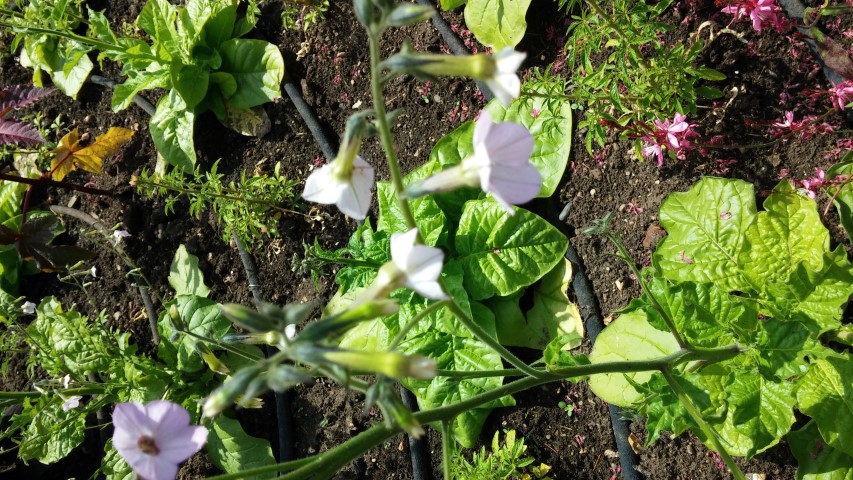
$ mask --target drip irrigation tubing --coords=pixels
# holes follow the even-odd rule
[[[594,291],[591,284],[586,275],[582,261],[570,241],[568,247],[565,258],[572,263],[574,274],[572,284],[578,303],[592,345],[604,326]],[[641,480],[642,477],[636,468],[639,462],[639,458],[630,446],[628,439],[630,432],[626,421],[621,413],[621,409],[614,405],[609,405],[609,411],[614,437],[618,452],[623,480]],[[437,12],[432,18],[433,24],[455,55],[469,55],[470,53],[450,26]],[[552,204],[545,209],[552,213],[546,217],[570,238],[570,232],[566,225],[555,213],[556,201],[551,199]],[[478,80],[477,84],[487,101],[491,100],[494,96],[487,86]],[[415,0],[422,5],[435,6],[428,0]]]

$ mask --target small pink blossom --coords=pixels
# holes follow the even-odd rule
[[[775,0],[735,0],[727,6],[722,9],[722,12],[734,15],[734,20],[737,20],[745,16],[749,16],[752,21],[752,25],[755,30],[760,32],[766,22],[774,26],[778,31],[782,31],[784,27],[782,20],[779,16],[783,10],[775,3]]]
[[[694,125],[687,122],[687,118],[684,114],[676,113],[673,119],[654,120],[650,132],[644,134],[639,138],[646,144],[642,150],[643,156],[656,156],[659,167],[663,165],[663,151],[673,151],[678,159],[685,160],[687,152],[695,150],[691,139],[700,136],[691,129]]]
[[[853,82],[847,80],[836,85],[831,89],[829,94],[832,105],[836,110],[843,111],[848,103],[853,102]]]

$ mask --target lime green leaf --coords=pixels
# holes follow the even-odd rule
[[[112,444],[112,440],[108,440],[105,446],[105,454],[101,461],[101,473],[109,480],[134,480],[136,476],[132,469],[115,449]]]
[[[798,463],[798,467],[796,476],[797,480],[853,480],[853,457],[831,446],[824,444],[816,424],[813,420],[801,429],[790,433],[787,437],[791,450]]]
[[[821,435],[828,445],[853,457],[853,360],[849,356],[841,357],[833,356],[822,360],[818,360],[799,382],[797,389],[797,398],[800,410],[814,419],[820,431]]]
[[[727,291],[737,290],[746,291],[751,287],[740,272],[737,261],[743,240],[744,232],[756,214],[753,186],[747,182],[708,177],[700,180],[687,192],[670,194],[661,206],[660,220],[669,235],[661,241],[652,258],[664,277],[678,282],[687,281],[715,283],[718,288]]]
[[[823,254],[828,250],[829,236],[827,229],[823,226],[817,212],[815,202],[797,193],[791,184],[786,180],[778,184],[773,193],[764,202],[765,211],[758,213],[751,224],[744,232],[742,251],[737,260],[742,267],[743,272],[753,285],[761,285],[765,282],[785,280],[800,262],[804,262],[812,270],[820,270],[823,263]]]
[[[231,74],[237,82],[237,91],[228,99],[232,106],[241,109],[246,109],[269,102],[281,97],[280,85],[285,71],[284,61],[278,48],[266,41],[234,38],[221,43],[219,52],[222,58],[222,63],[220,70]]]
[[[177,368],[186,372],[194,372],[200,370],[204,364],[199,348],[200,340],[195,336],[217,340],[221,339],[231,329],[231,322],[222,314],[218,304],[205,298],[193,295],[179,295],[176,299],[176,304],[180,318],[184,323],[188,331],[196,336],[175,332],[169,319],[168,308],[163,313],[159,321],[159,326],[162,340],[158,348],[158,355],[167,359],[174,358],[174,363]],[[177,340],[172,342],[173,335],[177,335]]]
[[[424,196],[408,202],[426,244],[432,246],[445,243],[447,235],[445,215],[431,196]],[[393,185],[389,182],[377,182],[377,192],[380,214],[377,225],[377,229],[391,233],[403,233],[409,230],[396,198],[396,194]]]
[[[494,122],[509,121],[525,126],[533,136],[534,146],[530,161],[537,169],[542,177],[542,186],[537,197],[549,197],[554,193],[562,178],[567,165],[571,144],[572,121],[571,102],[567,100],[559,86],[543,82],[528,82],[523,85],[523,94],[533,94],[513,101],[507,109],[496,99],[491,101],[485,108],[492,116]]]
[[[186,172],[192,171],[196,158],[193,135],[194,130],[195,112],[188,109],[178,93],[173,90],[162,96],[158,102],[155,113],[151,118],[149,124],[149,129],[158,152],[168,164],[181,168]]]
[[[169,277],[168,279],[170,284],[175,291],[176,295],[195,295],[201,297],[207,297],[210,290],[204,283],[204,279],[202,271],[198,268],[198,258],[194,255],[188,253],[184,245],[180,245],[171,264]]]
[[[515,47],[521,40],[525,33],[527,24],[525,16],[531,0],[469,0],[464,10],[465,24],[482,44],[492,48],[496,51],[500,51],[505,47]]]
[[[817,335],[818,328],[816,324],[808,318],[799,315],[795,318],[783,319],[771,318],[761,323],[761,327],[766,333],[761,340],[758,349],[761,367],[769,370],[761,373],[767,378],[786,379],[800,375],[808,369],[807,356],[811,357],[822,356],[831,351],[821,345]]]
[[[238,421],[221,415],[214,419],[208,439],[207,451],[212,462],[227,473],[234,473],[253,468],[267,466],[275,464],[275,460],[268,440],[249,436],[244,430]],[[276,478],[275,472],[264,475],[257,475],[245,478],[256,479]]]
[[[158,56],[166,61],[180,57],[179,41],[181,37],[176,30],[175,21],[177,17],[177,8],[165,0],[148,0],[142,10],[136,22],[139,27],[152,38]]]
[[[473,153],[473,138],[474,122],[468,122],[463,124],[437,142],[431,151],[428,162],[409,173],[405,178],[406,185],[425,178],[443,169],[458,164],[465,158]],[[458,223],[464,204],[469,200],[476,199],[485,194],[477,188],[469,187],[464,187],[451,191],[431,195],[448,218],[455,223]]]
[[[830,187],[829,193],[835,196],[833,202],[837,209],[841,224],[846,232],[849,239],[853,242],[853,182],[848,182],[839,187]],[[853,161],[849,161],[850,157],[850,152],[845,157],[845,162],[834,165],[827,171],[827,179],[833,179],[839,175],[853,175]]]
[[[466,203],[455,239],[456,250],[465,273],[465,286],[473,300],[480,300],[496,295],[509,295],[535,282],[562,260],[568,245],[567,240],[558,230],[540,217],[523,209],[517,208],[515,215],[510,215],[493,200],[476,200]]]
[[[47,72],[56,87],[71,98],[76,99],[79,92],[92,70],[94,66],[87,54],[89,47],[72,40],[66,40],[55,37],[42,36],[35,42],[26,41],[20,55],[20,62],[22,66],[34,69],[33,82],[36,86],[41,86],[40,75],[41,70]]]
[[[644,312],[639,309],[621,315],[604,329],[598,337],[589,358],[590,362],[595,364],[618,361],[631,361],[656,359],[678,351],[679,346],[672,334],[656,329],[650,325]],[[649,380],[654,372],[649,371],[626,374],[599,374],[590,376],[589,386],[594,393],[607,402],[619,406],[627,407],[642,399],[642,395],[632,386],[631,382],[641,384]]]
[[[28,427],[23,433],[18,453],[19,458],[25,462],[35,459],[44,464],[52,464],[64,458],[77,446],[84,440],[86,426],[85,417],[79,410],[73,409],[66,412],[61,409],[62,401],[56,401],[46,406],[38,412]]]
[[[156,88],[166,88],[168,84],[169,74],[168,70],[164,68],[152,71],[145,70],[137,71],[133,70],[128,73],[128,78],[121,84],[116,86],[113,95],[111,103],[113,111],[117,112],[125,109],[131,104],[135,96],[140,92],[144,90]]]
[[[441,0],[441,8],[447,11],[455,9],[465,4],[468,0]]]

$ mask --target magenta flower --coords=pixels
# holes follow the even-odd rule
[[[781,27],[781,21],[778,15],[781,13],[781,8],[775,2],[775,0],[736,0],[726,7],[722,9],[722,12],[734,15],[734,21],[748,15],[751,18],[753,27],[757,31],[761,31],[765,22],[768,22],[778,29]]]
[[[176,403],[161,400],[151,402],[144,406],[136,403],[120,403],[116,405],[113,415],[114,434],[112,440],[115,449],[133,469],[137,475],[146,480],[172,480],[177,476],[178,465],[200,450],[207,440],[208,432],[203,426],[191,426],[188,412]]]
[[[675,152],[677,158],[682,160],[686,158],[686,153],[694,149],[691,139],[699,135],[692,130],[693,125],[689,124],[685,114],[676,113],[672,120],[667,119],[663,121],[653,120],[653,127],[647,127],[653,130],[639,137],[645,144],[642,150],[643,157],[656,156],[659,168],[663,163],[663,150]]]
[[[849,81],[844,81],[834,86],[830,91],[830,99],[833,106],[836,110],[843,111],[848,103],[853,102],[853,82]]]
[[[690,127],[686,120],[686,116],[677,112],[672,121],[666,119],[662,122],[658,120],[654,120],[654,124],[657,129],[657,133],[665,136],[668,147],[673,150],[676,150],[680,148],[680,141],[679,137]]]

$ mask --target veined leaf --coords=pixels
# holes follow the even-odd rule
[[[424,237],[424,242],[430,246],[440,245],[446,242],[447,234],[446,225],[447,221],[445,215],[430,195],[410,201],[410,205],[420,231]],[[377,225],[377,229],[391,233],[403,233],[409,230],[396,199],[396,195],[393,185],[389,182],[377,182],[377,196],[379,203],[380,214]]]
[[[465,273],[465,286],[473,300],[485,299],[495,295],[509,295],[531,284],[543,276],[562,260],[568,245],[567,238],[554,227],[537,215],[520,208],[511,216],[495,200],[470,200],[464,208],[455,239],[456,250]]]
[[[44,464],[52,464],[67,456],[77,446],[83,441],[85,434],[85,416],[76,410],[62,411],[61,402],[57,400],[46,406],[37,414],[25,431],[19,447],[18,456],[24,461],[35,459]]]
[[[168,307],[161,315],[159,325],[162,340],[158,347],[158,355],[168,363],[185,372],[195,372],[201,369],[204,363],[201,353],[210,353],[206,346],[200,342],[197,337],[218,340],[231,330],[231,323],[222,313],[218,304],[205,298],[193,295],[179,295],[176,299],[176,305],[178,313],[186,328],[193,336],[177,332],[173,327],[169,318],[169,311]],[[173,335],[177,335],[176,341],[169,340]]]
[[[791,450],[798,463],[796,478],[800,480],[853,480],[853,457],[831,446],[825,444],[813,420],[801,429],[790,433],[787,437]]]
[[[51,162],[52,179],[60,181],[69,173],[78,168],[92,173],[99,174],[103,167],[103,161],[118,152],[121,147],[133,137],[134,131],[120,127],[111,127],[105,134],[98,136],[92,144],[86,147],[81,147],[77,127],[62,138],[58,147],[51,152],[55,155]]]
[[[177,295],[195,295],[201,297],[207,297],[210,290],[204,283],[204,279],[203,274],[198,266],[198,258],[187,251],[185,245],[180,245],[171,264],[169,277],[168,279],[169,283],[175,291]]]
[[[830,187],[828,192],[834,196],[834,202],[840,218],[840,222],[844,229],[849,239],[853,242],[853,182],[847,182],[838,187]],[[832,166],[827,172],[827,179],[833,179],[840,175],[853,175],[853,153],[848,152],[844,159],[845,161]]]
[[[499,51],[506,47],[515,47],[522,39],[526,30],[527,23],[525,18],[527,10],[530,4],[530,0],[468,0],[464,11],[465,23],[479,41],[485,45]]]
[[[162,156],[166,163],[182,169],[186,172],[192,172],[196,158],[193,135],[194,131],[195,112],[187,107],[176,91],[171,91],[158,100],[156,111],[149,121],[149,129],[158,152]]]
[[[234,38],[221,43],[219,52],[222,58],[222,63],[220,70],[232,75],[237,84],[236,92],[229,98],[225,98],[236,108],[245,109],[273,101],[281,96],[280,86],[285,70],[284,62],[281,54],[277,47],[266,41]]]
[[[849,355],[844,357],[832,356],[817,361],[798,383],[797,390],[797,398],[800,410],[814,419],[825,442],[833,448],[853,457],[853,360]]]
[[[208,440],[207,451],[212,462],[227,473],[235,473],[243,470],[276,464],[269,441],[248,435],[238,421],[221,415],[214,419]],[[275,473],[245,477],[252,479],[267,479],[276,477]]]

